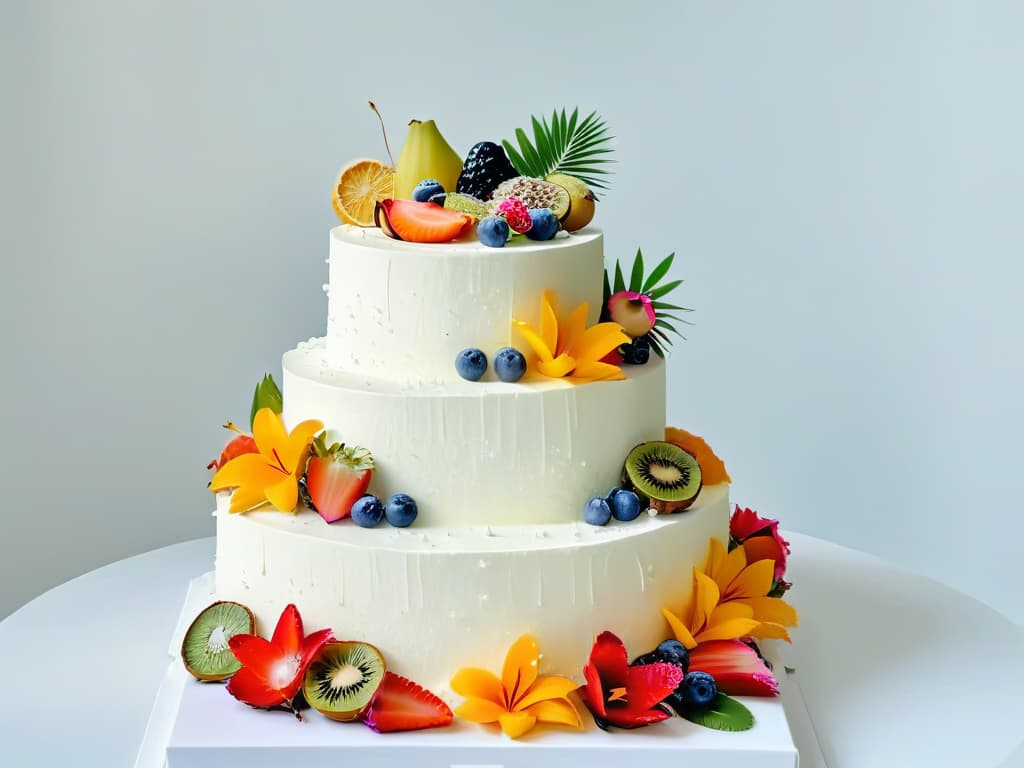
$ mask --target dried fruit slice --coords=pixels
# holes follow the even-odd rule
[[[689,453],[674,444],[662,441],[650,441],[634,447],[625,460],[622,479],[624,486],[634,491],[654,509],[659,513],[670,513],[684,510],[694,502],[702,486],[701,466]]]
[[[476,223],[473,216],[444,208],[434,203],[386,199],[378,202],[375,214],[376,223],[388,236],[405,241],[424,243],[437,243],[450,241],[467,232]]]
[[[551,209],[559,220],[565,219],[569,215],[571,198],[570,192],[557,184],[543,180],[520,176],[503,182],[493,191],[492,200],[498,202],[511,197],[519,198],[529,209],[547,208]]]
[[[680,428],[666,427],[665,434],[665,440],[684,449],[696,459],[701,468],[703,485],[712,485],[722,483],[730,483],[731,479],[722,460],[714,452],[708,443],[701,437]]]
[[[331,719],[339,721],[351,721],[357,719],[370,703],[385,674],[385,661],[376,647],[362,642],[330,642],[323,645],[307,669],[303,683],[303,693],[307,702],[320,713]]]
[[[452,722],[453,713],[446,703],[434,694],[408,679],[387,671],[371,703],[362,716],[363,722],[378,733],[415,730],[447,726]]]
[[[371,159],[357,159],[349,163],[339,174],[332,197],[334,210],[343,223],[364,227],[374,227],[374,211],[378,201],[392,197],[394,189],[394,171],[379,161]]]
[[[187,670],[197,679],[205,681],[219,681],[231,677],[241,666],[229,646],[229,639],[238,634],[253,634],[255,623],[253,613],[245,606],[231,601],[218,601],[203,610],[192,623],[185,634],[181,650],[181,658]]]

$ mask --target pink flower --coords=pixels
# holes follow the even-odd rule
[[[768,559],[774,562],[774,580],[777,588],[784,590],[789,586],[783,579],[786,569],[787,556],[790,552],[790,546],[778,531],[779,521],[760,517],[757,512],[748,508],[740,508],[737,504],[730,521],[730,536],[732,540],[731,549],[741,545],[745,551],[747,563],[751,563]]]

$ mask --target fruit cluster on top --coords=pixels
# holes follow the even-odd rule
[[[604,123],[594,112],[581,120],[576,109],[568,117],[564,109],[547,119],[532,118],[533,139],[520,128],[516,132],[518,143],[482,141],[474,145],[463,159],[447,142],[433,120],[412,120],[398,162],[389,167],[380,161],[361,159],[350,162],[340,173],[333,194],[334,209],[343,222],[357,226],[377,226],[390,237],[411,242],[440,243],[462,238],[474,232],[483,245],[502,248],[511,238],[522,234],[535,241],[552,240],[561,229],[570,232],[583,228],[594,218],[596,197],[591,187],[603,188],[610,149]]]

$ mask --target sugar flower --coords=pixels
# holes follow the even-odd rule
[[[665,720],[671,715],[658,705],[677,688],[683,678],[682,668],[675,664],[660,662],[630,667],[626,649],[620,638],[607,631],[597,636],[584,669],[586,684],[579,689],[580,695],[593,715],[597,724],[604,729],[608,724],[623,728],[634,728]]]
[[[508,649],[500,679],[487,670],[475,668],[462,668],[451,680],[452,691],[468,699],[455,709],[455,714],[464,719],[482,724],[498,723],[504,733],[514,739],[526,734],[538,723],[558,724],[578,728],[581,724],[578,712],[567,697],[578,685],[566,677],[538,675],[539,651],[536,639],[529,635],[523,635]]]
[[[730,533],[731,541],[730,548],[740,546],[744,549],[748,563],[764,559],[772,560],[774,564],[773,576],[777,588],[784,592],[788,585],[783,580],[785,574],[787,557],[790,552],[790,544],[780,535],[778,521],[761,517],[757,512],[748,508],[742,508],[737,505],[730,520]]]
[[[702,643],[689,652],[689,670],[702,671],[714,676],[719,691],[736,696],[776,696],[780,693],[778,683],[771,670],[751,646],[739,640],[715,640]]]
[[[569,377],[571,381],[623,380],[625,376],[617,365],[601,362],[603,358],[618,347],[632,341],[615,322],[603,322],[587,328],[586,324],[589,307],[587,302],[581,303],[560,326],[557,314],[557,300],[554,292],[546,291],[542,296],[539,330],[522,321],[514,321],[514,325],[527,341],[537,357],[536,370],[543,375],[552,378]]]
[[[210,490],[217,491],[234,488],[229,512],[244,512],[268,503],[281,512],[294,512],[298,501],[298,478],[302,475],[308,457],[313,436],[323,429],[323,424],[315,419],[301,422],[288,434],[280,415],[269,408],[261,408],[253,418],[253,436],[258,452],[239,455],[221,466],[210,482]]]
[[[780,598],[768,596],[772,589],[774,564],[771,560],[759,560],[748,565],[744,550],[739,547],[728,553],[719,539],[711,538],[704,569],[693,568],[693,587],[689,598],[677,614],[663,607],[662,611],[675,637],[689,650],[706,641],[734,639],[745,637],[790,639],[785,627],[796,626],[798,619],[796,611]]]

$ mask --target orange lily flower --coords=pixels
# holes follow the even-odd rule
[[[556,307],[557,300],[554,292],[546,291],[542,296],[540,326],[538,330],[523,321],[512,321],[514,325],[528,342],[538,359],[536,367],[538,372],[547,377],[556,378],[568,377],[576,383],[601,380],[622,380],[626,378],[619,366],[600,361],[609,353],[630,340],[619,324],[612,322],[599,323],[587,329],[586,323],[589,306],[587,302],[580,303],[560,327]]]
[[[773,560],[761,560],[747,565],[745,550],[741,546],[728,553],[720,540],[711,538],[708,555],[703,569],[693,568],[694,587],[689,600],[678,614],[663,608],[662,612],[676,638],[689,650],[706,641],[738,639],[742,637],[790,639],[785,627],[798,625],[798,616],[796,610],[780,598],[767,597],[773,586],[774,564]]]
[[[452,691],[468,699],[455,709],[455,714],[464,719],[481,724],[498,723],[505,734],[514,739],[526,734],[538,723],[560,724],[576,728],[581,727],[580,716],[567,695],[578,687],[577,683],[565,677],[538,675],[539,653],[537,642],[531,635],[523,635],[512,645],[507,653],[500,679],[489,671],[477,668],[462,668],[451,680]]]
[[[288,433],[280,416],[268,407],[258,411],[253,420],[253,436],[258,452],[241,454],[220,467],[210,482],[210,490],[217,491],[234,488],[229,511],[233,513],[248,511],[267,503],[282,512],[294,513],[298,500],[298,479],[304,471],[313,436],[324,428],[319,420],[308,420],[301,423]]]

